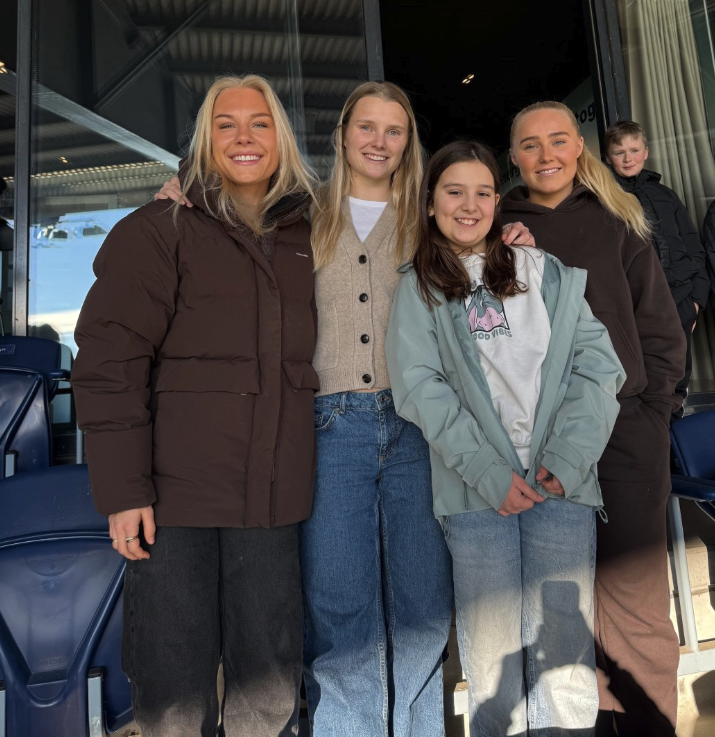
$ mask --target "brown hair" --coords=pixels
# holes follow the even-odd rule
[[[452,249],[429,212],[434,200],[434,192],[440,178],[447,168],[458,163],[475,161],[484,164],[493,176],[495,196],[499,194],[500,188],[499,170],[495,158],[486,147],[476,141],[457,141],[442,148],[434,154],[428,163],[419,193],[419,218],[416,251],[413,262],[421,295],[428,305],[440,304],[433,291],[442,292],[447,299],[458,298],[466,299],[471,291],[471,280],[459,257]],[[483,283],[492,295],[502,300],[512,295],[526,291],[525,287],[517,281],[514,249],[503,245],[500,209],[497,204],[491,228],[486,237],[485,262],[483,272]]]
[[[607,212],[624,223],[627,230],[635,232],[638,236],[646,240],[650,239],[651,231],[640,204],[635,195],[625,192],[620,186],[607,166],[595,157],[584,142],[581,154],[578,158],[575,181],[583,185],[596,197]],[[512,123],[510,138],[512,155],[518,159],[518,148],[514,145],[517,126],[524,117],[533,112],[545,110],[554,110],[564,113],[580,136],[580,127],[572,110],[563,103],[555,101],[541,101],[533,104],[521,110],[515,117]]]
[[[620,145],[624,137],[629,136],[642,139],[644,146],[648,145],[646,134],[642,126],[635,121],[625,120],[616,123],[609,127],[606,132],[604,138],[604,147],[607,154],[611,145]]]
[[[350,120],[354,107],[359,100],[366,97],[376,97],[386,102],[396,102],[404,109],[409,122],[408,141],[398,168],[393,174],[391,196],[391,202],[396,211],[396,239],[395,262],[399,265],[412,256],[415,225],[417,218],[416,200],[422,175],[423,153],[418,134],[414,113],[407,94],[398,86],[390,82],[370,81],[359,85],[349,96],[344,106],[333,137],[335,160],[330,179],[317,195],[319,205],[312,219],[312,240],[315,271],[333,261],[339,236],[344,228],[342,203],[350,193],[350,170],[344,145],[344,130]]]

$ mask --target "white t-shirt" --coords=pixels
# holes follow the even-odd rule
[[[366,239],[386,207],[387,202],[378,202],[365,200],[349,197],[350,209],[353,222],[358,237],[362,242]]]
[[[470,331],[479,351],[480,363],[490,389],[494,406],[510,438],[525,469],[528,468],[530,448],[536,409],[540,393],[541,371],[551,335],[551,327],[547,311],[541,295],[544,265],[544,255],[535,248],[515,248],[518,281],[529,289],[525,292],[509,297],[504,304],[487,291],[482,282],[483,255],[472,255],[462,260],[472,281],[472,292],[465,302]]]

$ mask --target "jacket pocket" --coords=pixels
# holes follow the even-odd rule
[[[301,389],[311,389],[316,391],[320,389],[319,377],[315,370],[309,362],[305,361],[295,361],[283,360],[282,365],[289,382],[294,391]]]
[[[239,359],[209,359],[189,358],[187,359],[164,359],[155,370],[153,385],[155,393],[168,392],[224,392],[242,394],[260,394],[260,375],[258,362],[255,358]]]

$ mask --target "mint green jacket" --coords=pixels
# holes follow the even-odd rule
[[[551,324],[551,337],[543,365],[531,446],[529,469],[526,473],[492,403],[490,391],[480,364],[478,347],[470,334],[466,311],[460,300],[447,300],[439,293],[440,306],[429,308],[419,294],[415,272],[408,266],[395,294],[386,341],[387,360],[395,406],[399,415],[419,426],[430,446],[435,516],[439,516],[501,507],[510,487],[513,470],[539,492],[548,496],[535,479],[541,464],[562,482],[567,500],[599,508],[603,504],[595,466],[608,441],[620,407],[615,397],[626,377],[604,325],[594,317],[584,297],[586,271],[567,267],[546,253],[542,293]]]

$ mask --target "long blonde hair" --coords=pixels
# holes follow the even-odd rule
[[[414,113],[408,97],[401,88],[390,82],[371,81],[359,85],[348,97],[333,135],[333,144],[335,151],[335,161],[330,179],[318,194],[319,205],[313,217],[312,228],[312,240],[315,266],[316,270],[330,263],[334,256],[339,237],[345,226],[342,208],[343,203],[350,191],[350,170],[344,146],[344,132],[357,102],[364,97],[376,97],[386,102],[396,102],[404,109],[409,121],[408,142],[399,165],[393,176],[390,201],[396,211],[396,243],[395,260],[398,264],[411,258],[414,252],[416,228],[418,221],[418,194],[422,177],[424,153],[419,141]]]
[[[218,77],[210,86],[198,113],[189,149],[188,166],[181,193],[185,196],[194,182],[198,182],[203,191],[204,205],[211,214],[234,226],[243,224],[259,235],[266,231],[265,216],[270,207],[286,195],[304,192],[314,197],[316,179],[302,158],[284,108],[270,84],[266,79],[257,75],[248,74],[241,76],[229,75]],[[267,193],[257,208],[250,207],[239,198],[237,186],[220,175],[213,161],[212,138],[213,109],[217,98],[224,91],[230,89],[254,89],[262,94],[275,123],[279,165],[271,179]],[[207,197],[207,190],[218,190],[215,207],[216,212]],[[174,217],[178,216],[179,202],[174,205]]]
[[[593,154],[584,142],[582,153],[578,156],[575,180],[591,191],[598,199],[607,211],[625,224],[627,229],[632,231],[642,238],[648,239],[652,233],[638,199],[632,194],[625,192],[614,178],[610,170],[598,159]],[[512,123],[510,138],[512,149],[515,153],[514,140],[516,128],[521,120],[530,113],[543,110],[556,110],[565,114],[580,136],[580,129],[577,119],[569,107],[558,101],[543,101],[532,104],[521,110],[515,117]]]

